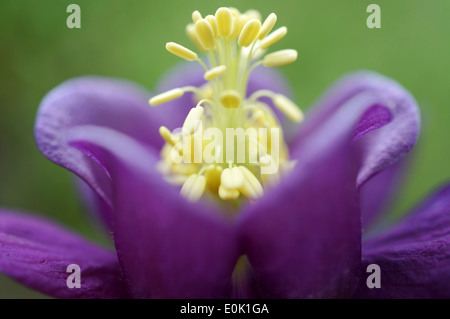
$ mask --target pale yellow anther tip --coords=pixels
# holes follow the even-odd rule
[[[263,166],[268,166],[270,165],[272,161],[272,157],[271,156],[266,154],[267,155],[264,155],[260,156],[259,161],[260,165]]]
[[[182,134],[185,135],[189,135],[195,132],[199,126],[200,126],[202,117],[204,112],[204,108],[200,106],[191,109],[188,114],[186,118],[182,127]]]
[[[241,170],[237,167],[232,167],[234,168],[228,168],[224,169],[221,175],[221,185],[227,189],[229,190],[241,188],[244,183],[244,176]]]
[[[162,138],[168,143],[173,146],[177,143],[177,139],[175,138],[174,137],[171,132],[167,127],[163,126],[162,125],[159,129],[159,132]]]
[[[232,12],[229,8],[221,7],[216,11],[215,16],[218,28],[218,32],[220,36],[226,37],[230,36],[231,33],[233,29],[233,17]]]
[[[252,199],[256,199],[260,197],[264,194],[263,188],[260,182],[250,170],[244,166],[238,166],[241,171],[244,177],[244,182],[241,188],[240,189],[241,193],[245,196]]]
[[[226,90],[221,94],[220,99],[220,103],[226,108],[237,108],[240,106],[241,102],[241,98],[238,92],[234,90]]]
[[[206,184],[207,188],[213,193],[217,193],[218,189],[220,185],[221,174],[223,170],[222,166],[212,164],[207,167],[207,168],[205,172]]]
[[[261,14],[258,10],[252,9],[250,9],[245,12],[242,14],[248,17],[248,19],[253,19],[253,18],[257,19],[261,21]]]
[[[260,48],[264,50],[266,49],[283,38],[287,33],[287,28],[285,27],[281,27],[271,33],[261,41]]]
[[[153,97],[149,100],[149,104],[153,106],[155,106],[169,101],[180,97],[184,94],[183,90],[179,88],[176,88],[160,94]]]
[[[184,183],[180,191],[180,194],[187,199],[192,202],[197,202],[201,197],[202,196],[205,189],[206,184],[206,180],[204,176],[196,174],[191,174],[188,178]]]
[[[213,28],[214,36],[217,38],[219,35],[218,31],[218,27],[217,22],[215,16],[211,15],[209,15],[205,17],[205,18],[211,26],[212,30]]]
[[[250,45],[255,40],[258,35],[260,31],[261,25],[260,21],[257,19],[253,18],[248,21],[244,26],[239,36],[238,41],[238,45],[242,47],[245,47]]]
[[[186,27],[186,33],[191,42],[201,51],[204,52],[205,50],[199,40],[197,34],[196,29],[194,24],[188,24]]]
[[[234,189],[231,190],[226,188],[222,185],[220,185],[218,189],[218,193],[219,197],[223,200],[234,200],[238,198],[240,193],[238,190]]]
[[[265,56],[263,60],[263,65],[267,67],[280,66],[281,66],[292,63],[293,62],[297,60],[298,55],[297,51],[292,49],[284,49],[286,50],[282,50],[271,53]]]
[[[166,43],[166,49],[171,53],[179,57],[189,61],[193,61],[198,59],[198,55],[194,52],[181,45],[174,42],[170,42]]]
[[[303,113],[297,105],[289,99],[283,95],[279,94],[276,94],[273,99],[274,105],[286,115],[291,121],[299,123],[300,122],[304,119],[304,117]]]
[[[204,79],[209,81],[219,76],[225,72],[227,68],[226,67],[225,65],[220,65],[209,70],[204,73]]]
[[[271,13],[266,19],[261,27],[261,29],[258,35],[258,39],[261,40],[267,36],[274,26],[277,20],[277,17],[275,13]]]
[[[202,16],[198,10],[195,10],[192,14],[192,19],[195,24],[198,20],[202,19]]]
[[[199,19],[195,24],[195,29],[197,33],[198,38],[201,44],[206,50],[215,48],[215,39],[214,32],[210,24],[207,20],[203,19]]]

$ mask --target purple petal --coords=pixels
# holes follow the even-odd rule
[[[383,234],[372,238],[363,243],[363,259],[362,270],[365,275],[361,281],[356,297],[363,298],[450,298],[450,186],[446,186],[439,191],[432,195],[401,222]],[[371,274],[366,274],[366,267],[371,264],[376,264],[380,266],[381,272],[381,288],[368,289],[365,279]]]
[[[418,118],[415,102],[405,90],[393,81],[372,73],[357,73],[346,78],[335,86],[319,105],[319,110],[308,118],[296,141],[293,157],[298,161],[294,171],[275,188],[268,190],[263,198],[244,212],[240,230],[244,246],[259,286],[259,292],[262,296],[295,298],[316,297],[350,297],[356,287],[359,273],[361,238],[361,213],[358,190],[367,180],[397,160],[411,148],[417,136]]]
[[[384,217],[384,213],[386,213],[386,207],[389,206],[391,200],[395,197],[397,189],[399,189],[404,175],[407,164],[407,158],[404,158],[382,171],[366,182],[360,190],[361,212],[363,232],[366,230],[370,230],[374,224],[380,221]]]
[[[248,207],[241,221],[241,233],[243,245],[251,264],[258,290],[257,294],[262,297],[289,298],[322,298],[351,296],[358,280],[356,274],[360,264],[360,241],[361,231],[357,193],[355,185],[356,171],[349,144],[343,145],[336,142],[315,157],[315,161],[299,162],[291,176],[274,189],[267,191],[263,198],[252,206]]]
[[[94,158],[106,168],[112,180],[114,196],[114,239],[122,267],[135,297],[170,298],[210,298],[223,297],[228,291],[231,275],[238,256],[236,236],[233,229],[215,208],[199,204],[192,204],[182,199],[177,189],[165,182],[155,169],[157,158],[155,154],[124,135],[110,129],[94,127],[87,127],[74,130],[71,136],[71,144]]]
[[[104,230],[108,231],[112,230],[111,206],[106,203],[89,185],[79,178],[75,178],[75,182],[77,190],[79,194],[80,200],[84,206],[85,210],[94,222],[94,223],[100,230]]]
[[[418,108],[414,99],[402,86],[393,80],[370,71],[359,71],[344,77],[328,91],[307,116],[297,136],[296,147],[300,148],[311,136],[320,135],[324,128],[331,130],[337,129],[338,123],[334,127],[326,127],[333,119],[339,123],[338,117],[347,117],[352,118],[356,115],[364,113],[354,130],[353,138],[355,143],[360,145],[362,166],[358,174],[357,184],[360,188],[363,183],[401,158],[412,148],[417,139],[420,124]],[[353,101],[360,103],[351,103]]]
[[[57,298],[118,298],[127,297],[126,287],[123,283],[117,256],[114,252],[104,249],[57,225],[41,218],[16,212],[1,210],[0,215],[0,271],[31,288]],[[72,264],[80,265],[81,272],[81,288],[67,288],[67,278],[72,274],[67,272],[67,267]]]
[[[145,144],[149,147],[161,147],[162,141],[158,134],[158,113],[148,105],[149,94],[139,87],[128,82],[98,77],[82,77],[67,81],[52,90],[42,101],[38,113],[35,126],[35,135],[37,144],[41,152],[50,160],[68,169],[78,175],[90,185],[107,206],[111,206],[111,189],[109,178],[100,167],[85,155],[67,145],[66,138],[69,131],[74,128],[83,125],[94,125],[111,128],[124,133]]]

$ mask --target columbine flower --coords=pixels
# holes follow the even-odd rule
[[[396,227],[361,244],[361,229],[375,218],[402,166],[399,160],[414,146],[419,128],[419,118],[415,100],[398,83],[372,72],[358,72],[345,77],[332,87],[305,118],[291,100],[285,81],[270,67],[294,62],[298,54],[292,49],[266,54],[267,49],[287,33],[285,26],[273,31],[277,16],[272,14],[262,23],[256,10],[242,14],[231,8],[220,8],[215,15],[202,16],[196,11],[187,30],[188,35],[210,61],[205,63],[194,51],[169,41],[166,50],[187,60],[201,63],[179,66],[165,78],[150,102],[156,107],[148,106],[149,93],[134,84],[105,78],[85,77],[67,81],[50,92],[40,105],[35,131],[38,147],[49,159],[73,172],[85,181],[84,193],[112,233],[116,252],[101,248],[43,219],[6,211],[0,212],[0,270],[28,286],[56,297],[216,298],[229,297],[271,297],[290,298],[323,297],[450,297],[450,252],[450,188],[443,188]],[[214,147],[211,153],[217,161],[190,161],[196,154],[195,142],[212,142],[200,128],[218,128],[221,133],[228,128],[264,128],[282,131],[275,138],[256,133],[249,134],[242,145],[246,155],[257,154],[255,161],[238,161],[228,155],[239,148]],[[366,266],[377,263],[381,269],[381,289],[366,287]],[[66,288],[67,267],[77,263],[81,270],[81,288]],[[264,175],[263,168],[274,163],[279,169]],[[289,121],[300,123],[297,130],[288,130]],[[200,143],[203,154],[209,143]]]

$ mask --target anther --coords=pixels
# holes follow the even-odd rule
[[[190,40],[197,48],[203,52],[205,51],[205,50],[199,40],[197,34],[194,24],[188,24],[186,27],[186,33]]]
[[[231,167],[233,168],[228,168],[224,169],[221,175],[221,185],[227,189],[231,190],[234,189],[240,189],[242,186],[244,182],[244,176],[241,170],[237,167]]]
[[[259,32],[261,27],[261,22],[257,19],[251,19],[246,23],[241,32],[238,39],[238,45],[242,47],[245,47],[250,45],[256,38]]]
[[[191,174],[184,183],[180,191],[181,195],[188,199],[189,201],[194,202],[198,201],[202,195],[205,189],[206,181],[205,176],[196,174]]]
[[[202,16],[198,10],[195,10],[192,14],[192,19],[194,23],[195,24],[198,20],[202,19]]]
[[[261,184],[257,178],[255,176],[249,169],[244,166],[238,166],[241,171],[244,177],[244,182],[240,190],[243,195],[249,198],[254,199],[258,198],[262,196],[264,192]]]
[[[220,99],[220,103],[226,108],[237,108],[239,107],[241,102],[241,98],[238,92],[234,90],[226,90],[221,94]]]
[[[166,43],[166,49],[171,53],[179,57],[189,61],[193,61],[198,59],[198,55],[194,52],[179,44],[173,42],[170,42]]]
[[[220,185],[218,189],[218,193],[219,197],[223,200],[234,200],[238,198],[240,193],[239,192],[238,190],[234,189],[231,190],[226,188],[221,185]]]
[[[277,17],[275,13],[271,13],[266,19],[261,27],[261,29],[258,35],[258,39],[261,40],[265,38],[272,29],[274,26],[277,20]]]
[[[206,184],[206,188],[213,193],[217,193],[219,187],[221,182],[221,175],[224,167],[217,165],[212,164],[207,167],[207,168],[205,172]]]
[[[283,95],[279,94],[276,94],[273,99],[274,105],[281,111],[291,120],[298,123],[302,121],[304,117],[303,113],[297,105],[296,105],[289,99]]]
[[[173,146],[178,142],[178,139],[174,137],[168,128],[164,126],[161,126],[159,130],[159,132],[162,138],[169,144]]]
[[[225,72],[227,68],[226,67],[225,65],[221,65],[211,69],[204,73],[204,79],[209,81],[217,77]]]
[[[216,11],[215,16],[218,28],[218,32],[221,36],[226,37],[230,36],[231,33],[233,28],[233,16],[231,10],[227,8],[223,7],[221,8],[220,8]]]
[[[195,23],[195,29],[197,33],[198,37],[199,40],[201,44],[206,50],[211,49],[213,49],[215,45],[215,41],[214,32],[210,24],[207,20],[203,19],[199,20]]]
[[[200,125],[204,110],[202,106],[198,106],[196,107],[191,109],[188,114],[186,118],[182,127],[182,134],[185,135],[190,135],[196,131],[199,126]]]
[[[155,106],[169,101],[180,97],[184,94],[184,90],[180,88],[176,88],[160,94],[153,97],[149,100],[149,104],[153,106]]]
[[[231,38],[237,38],[240,34],[244,25],[247,21],[246,17],[244,15],[236,14],[238,13],[233,13],[233,17],[232,21],[233,21],[232,31],[230,37]]]
[[[267,67],[278,66],[280,66],[288,64],[294,62],[297,58],[298,54],[296,50],[290,49],[284,49],[286,50],[282,50],[271,53],[265,56],[263,60],[263,65]]]
[[[261,15],[259,11],[254,9],[250,9],[243,13],[244,16],[248,17],[248,19],[257,19],[261,21]]]
[[[219,36],[218,31],[217,21],[213,15],[207,15],[205,19],[207,20],[211,27],[213,31],[215,37],[217,38]]]
[[[266,49],[283,38],[287,33],[287,28],[285,27],[281,27],[274,31],[261,41],[260,48],[262,49]]]

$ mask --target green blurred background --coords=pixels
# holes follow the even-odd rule
[[[180,60],[165,51],[164,46],[167,40],[189,45],[184,32],[185,25],[190,22],[192,10],[198,9],[202,14],[213,14],[219,6],[234,6],[243,11],[253,8],[259,10],[265,18],[272,11],[278,15],[278,25],[287,25],[289,35],[273,48],[296,48],[299,52],[299,61],[282,69],[294,88],[296,100],[302,108],[307,109],[333,81],[347,72],[360,69],[372,69],[395,79],[411,91],[419,103],[422,117],[422,130],[405,183],[391,210],[391,218],[397,218],[432,190],[449,179],[450,148],[447,139],[450,135],[450,0],[420,0],[370,1],[348,0],[267,1],[263,0],[241,1],[186,1],[52,0],[1,0],[0,5],[0,206],[42,213],[93,239],[105,243],[107,239],[88,219],[74,189],[70,174],[45,159],[36,148],[33,135],[33,127],[37,108],[44,95],[51,89],[68,78],[89,74],[95,74],[130,79],[152,90],[163,73]],[[38,294],[29,290],[0,275],[0,298],[42,297]],[[366,25],[366,8],[372,2],[381,6],[381,29],[368,29]],[[66,25],[66,7],[74,2],[81,7],[81,29],[68,29]]]

